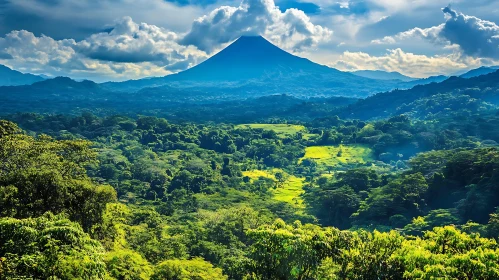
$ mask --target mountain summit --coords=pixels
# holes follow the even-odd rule
[[[396,88],[408,88],[401,80],[382,81],[359,76],[315,63],[307,59],[296,56],[285,51],[274,45],[261,36],[243,36],[238,39],[221,51],[200,64],[184,71],[163,77],[134,80],[118,83],[103,83],[105,88],[115,91],[136,91],[147,88],[154,88],[154,90],[141,91],[141,94],[160,94],[173,88],[179,88],[221,95],[237,99],[260,95],[280,94],[285,93],[296,97],[331,96],[346,96],[361,97]]]
[[[210,81],[237,81],[270,77],[274,77],[302,72],[315,73],[325,73],[329,71],[338,71],[334,69],[314,63],[307,59],[295,56],[279,48],[271,43],[261,36],[243,36],[227,47],[215,55],[204,62],[192,68],[174,75],[166,76],[172,80],[187,80]]]

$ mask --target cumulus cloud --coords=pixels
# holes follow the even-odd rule
[[[243,0],[239,7],[223,6],[214,10],[207,15],[201,17],[194,21],[191,30],[180,40],[180,44],[193,45],[202,50],[211,53],[218,47],[223,44],[234,40],[243,35],[261,35],[265,36],[280,46],[287,49],[298,50],[317,45],[319,42],[328,40],[332,33],[330,29],[312,23],[309,18],[303,11],[295,9],[289,9],[282,13],[272,0]]]
[[[373,40],[372,44],[394,44],[400,41],[415,38],[422,38],[430,41],[436,44],[450,46],[457,46],[461,53],[468,56],[495,59],[499,58],[499,27],[495,22],[488,21],[472,16],[465,15],[452,9],[449,5],[442,10],[446,18],[446,22],[440,25],[424,29],[420,28],[414,28],[410,30],[396,34],[395,36],[387,36],[381,39]]]
[[[184,46],[177,44],[178,35],[153,25],[135,23],[130,17],[126,17],[112,25],[108,32],[96,33],[81,41],[70,39],[56,40],[47,36],[36,36],[32,33],[24,30],[10,32],[4,38],[0,37],[0,62],[17,69],[26,69],[36,73],[53,75],[69,75],[73,77],[90,77],[99,80],[139,78],[154,75],[164,75],[186,69],[207,58],[207,54],[192,47]]]
[[[5,37],[0,37],[0,53],[4,53],[5,55],[0,56],[0,63],[7,65],[11,68],[37,74],[43,74],[51,76],[70,76],[77,79],[92,79],[96,81],[121,80],[151,76],[161,76],[172,72],[163,66],[149,62],[131,63],[118,63],[110,61],[100,60],[90,58],[77,51],[79,42],[71,39],[65,40],[58,40],[45,36],[36,37],[33,33],[22,30],[9,32]],[[186,60],[192,61],[192,57],[187,57]]]
[[[193,48],[182,46],[177,43],[178,37],[176,33],[168,31],[162,28],[144,23],[137,24],[129,17],[125,17],[114,25],[109,32],[104,32],[92,35],[88,38],[78,43],[75,48],[77,51],[90,58],[105,61],[134,63],[143,62],[150,62],[167,67],[174,64],[187,61],[186,68],[192,63],[196,63],[199,58],[204,58],[206,54]]]
[[[460,57],[456,55],[440,56],[433,56],[417,55],[412,53],[408,53],[398,48],[399,49],[388,50],[388,53],[382,56],[373,56],[369,54],[361,52],[344,52],[337,61],[330,65],[345,71],[364,70],[374,70],[395,71],[413,77],[426,77],[436,75],[440,75],[443,73],[453,73],[461,69],[466,69],[480,65],[480,60],[469,58],[464,60]]]
[[[117,19],[129,16],[137,22],[144,22],[163,27],[175,32],[186,32],[195,18],[205,14],[205,8],[194,5],[179,5],[170,1],[159,0],[45,0],[0,0],[0,35],[5,34],[13,30],[27,30],[37,35],[44,34],[55,39],[72,38],[79,41],[97,32],[101,31],[103,26],[113,22]]]
[[[23,30],[10,32],[0,39],[0,62],[16,69],[21,69],[40,74],[54,75],[68,75],[75,78],[82,77],[104,80],[109,79],[141,78],[152,74],[163,75],[184,70],[203,61],[214,51],[243,35],[263,35],[281,47],[290,50],[303,50],[331,37],[332,31],[319,25],[314,25],[303,11],[295,9],[288,9],[282,13],[272,0],[243,0],[239,7],[222,6],[195,20],[188,32],[176,32],[151,24],[134,22],[131,17],[126,16],[112,24],[101,27],[100,31],[96,31],[81,39],[55,39],[49,36],[39,35]],[[69,10],[78,3],[73,0],[62,3],[58,0],[54,0],[53,6],[46,3],[33,3],[40,13],[45,13],[48,5],[55,9]],[[28,7],[32,0],[21,0],[17,5]],[[81,7],[87,7],[89,2],[83,1]],[[154,0],[158,7],[165,7]]]
[[[435,43],[445,43],[447,42],[440,37],[440,33],[445,25],[444,24],[426,29],[418,28],[414,28],[404,32],[399,33],[394,36],[386,36],[381,39],[372,40],[372,44],[395,44],[400,41],[412,38],[423,38],[431,41]]]
[[[20,31],[13,31],[9,33],[4,37],[0,39],[0,52],[9,55],[12,60],[16,60],[16,62],[28,65],[46,65],[57,68],[66,65],[77,70],[85,69],[85,66],[77,59],[75,59],[75,51],[73,48],[76,43],[73,39],[59,40],[55,40],[49,37],[45,36],[36,37],[33,33],[23,30]]]
[[[442,10],[448,17],[448,19],[439,35],[446,39],[452,44],[459,45],[461,49],[466,55],[478,57],[499,58],[499,26],[493,22],[483,20],[473,16],[468,16],[457,12],[448,7]]]

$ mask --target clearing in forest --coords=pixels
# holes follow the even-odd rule
[[[299,160],[299,164],[305,159],[312,159],[316,161],[319,165],[330,167],[337,167],[342,165],[359,164],[363,164],[372,160],[372,151],[369,147],[362,145],[341,145],[337,146],[313,146],[305,148],[305,153],[304,157]]]
[[[271,130],[275,132],[279,137],[288,137],[296,135],[298,132],[302,132],[305,139],[315,135],[316,134],[308,134],[305,127],[303,125],[281,124],[240,124],[242,125],[237,125],[236,128],[247,128],[258,129]]]
[[[261,177],[272,179],[275,183],[277,180],[275,174],[279,172],[284,175],[284,179],[282,183],[278,184],[278,188],[273,189],[274,199],[280,201],[286,202],[291,204],[299,208],[304,208],[303,201],[300,194],[303,194],[303,186],[306,178],[295,177],[297,176],[287,174],[283,170],[279,169],[273,169],[271,170],[259,170],[243,171],[243,176],[248,176],[251,180],[255,180]]]

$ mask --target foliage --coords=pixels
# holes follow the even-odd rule
[[[61,215],[46,214],[40,217],[24,219],[0,218],[0,278],[7,279],[102,279],[107,275],[106,266],[103,259],[104,249],[98,241],[92,239],[84,232],[79,224],[73,222]]]
[[[214,268],[211,264],[199,258],[197,258],[190,260],[171,260],[165,261],[157,265],[151,278],[153,280],[158,280],[162,279],[171,280],[177,279],[182,280],[220,280],[227,279],[227,277],[223,275],[222,270],[218,268]]]
[[[115,199],[115,192],[110,186],[101,186],[93,184],[86,174],[85,166],[89,164],[95,157],[95,153],[90,148],[89,141],[71,140],[55,141],[50,137],[42,135],[37,138],[22,134],[13,134],[0,138],[0,216],[23,218],[39,216],[48,211],[55,213],[67,213],[71,219],[80,222],[85,229],[89,229],[93,225],[101,221],[101,216],[106,204]]]
[[[267,124],[261,128],[218,123],[180,122],[149,116],[113,116],[99,117],[86,112],[79,116],[20,114],[8,116],[29,132],[23,132],[12,122],[0,121],[0,213],[5,230],[0,234],[0,275],[10,278],[111,279],[377,279],[497,279],[498,195],[497,178],[499,155],[495,140],[499,140],[499,118],[490,112],[491,108],[459,96],[455,98],[446,95],[440,97],[425,117],[411,114],[370,121],[343,119],[330,114],[306,122],[275,119],[257,122]],[[479,104],[468,119],[466,111],[441,113],[443,107],[452,105],[457,111],[461,104]],[[314,100],[301,104],[281,96],[266,100],[290,101],[294,106],[319,109]],[[423,112],[422,100],[399,109]],[[63,238],[51,233],[55,226],[64,233]],[[57,260],[69,256],[69,263]]]

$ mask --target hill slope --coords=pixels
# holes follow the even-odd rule
[[[497,71],[498,69],[499,71],[499,66],[494,66],[490,67],[482,67],[468,71],[468,72],[459,76],[462,78],[471,78],[489,74]]]
[[[27,85],[32,84],[36,82],[44,80],[42,77],[30,74],[25,74],[18,71],[13,70],[3,65],[0,65],[0,86],[8,86]]]
[[[440,83],[433,83],[425,85],[420,85],[408,90],[396,90],[388,92],[379,93],[369,97],[349,106],[342,111],[341,117],[362,119],[383,118],[394,115],[407,113],[408,108],[415,102],[423,100],[430,103],[422,104],[425,109],[445,104],[438,104],[436,96],[447,94],[447,99],[462,96],[468,96],[473,99],[477,99],[484,102],[489,102],[493,104],[499,104],[499,92],[497,89],[499,86],[499,71],[493,73],[468,79],[457,77],[452,77]],[[451,109],[443,106],[442,110]],[[465,107],[470,105],[462,104]]]
[[[418,79],[403,75],[403,74],[396,72],[389,72],[378,70],[361,70],[352,72],[355,75],[362,77],[379,80],[399,80],[404,82],[408,82],[418,80]]]

